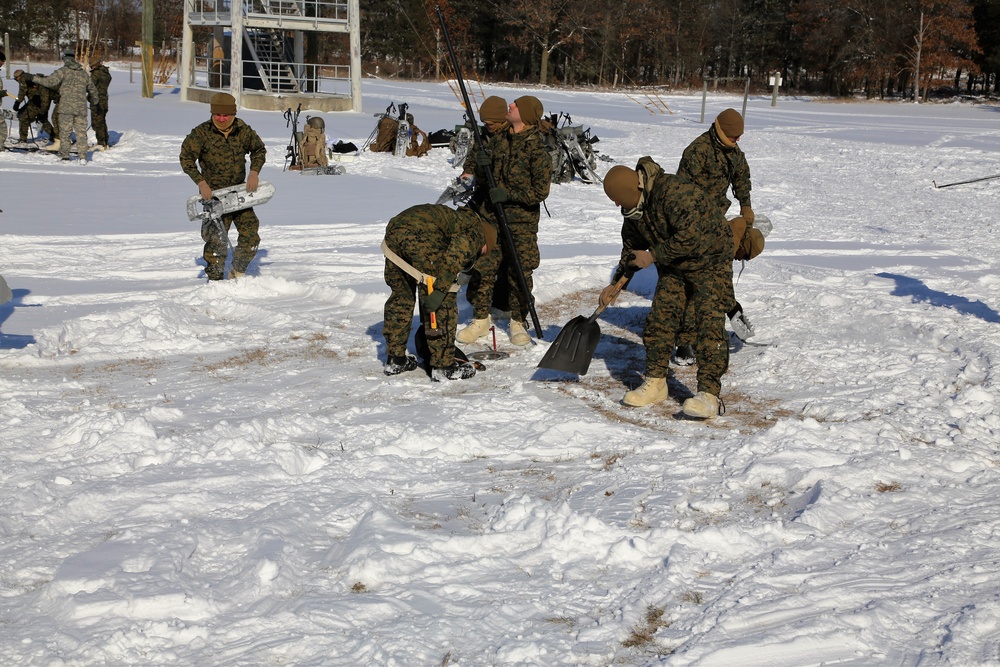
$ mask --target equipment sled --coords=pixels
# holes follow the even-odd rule
[[[213,190],[213,199],[207,202],[196,195],[187,200],[187,210],[190,221],[202,220],[205,213],[219,216],[260,205],[265,203],[271,199],[275,192],[275,187],[268,182],[259,181],[258,189],[253,192],[246,191],[246,184]]]

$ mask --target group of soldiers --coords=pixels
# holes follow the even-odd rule
[[[89,59],[89,74],[77,60],[74,52],[66,52],[63,57],[63,65],[50,75],[33,74],[17,68],[12,75],[19,87],[14,107],[19,123],[19,144],[28,144],[33,124],[37,123],[51,142],[45,149],[58,152],[64,160],[68,160],[73,146],[72,136],[75,131],[78,144],[79,160],[86,161],[88,124],[93,127],[96,137],[96,149],[105,150],[110,146],[110,140],[106,117],[108,110],[108,97],[111,75],[101,56],[96,54]],[[39,144],[40,137],[31,137],[35,144]],[[54,105],[50,123],[49,109]],[[0,58],[1,66],[6,58]],[[0,151],[7,146],[5,141]],[[88,123],[88,105],[90,114]]]
[[[538,128],[544,112],[540,100],[526,95],[509,104],[499,97],[488,97],[480,107],[482,145],[466,160],[464,176],[475,176],[476,188],[468,204],[456,209],[436,204],[418,204],[390,219],[382,245],[385,281],[391,291],[384,308],[383,334],[386,342],[385,374],[392,376],[419,368],[418,359],[407,351],[415,307],[420,311],[416,345],[435,382],[473,378],[477,369],[454,343],[474,343],[494,329],[490,313],[496,287],[509,288],[510,342],[517,347],[531,343],[525,320],[532,307],[532,273],[540,264],[537,236],[541,206],[549,193],[552,165]],[[615,165],[604,177],[604,192],[623,214],[621,257],[610,285],[601,292],[598,305],[610,305],[637,270],[655,265],[659,277],[642,337],[647,359],[643,385],[624,394],[623,404],[640,408],[667,400],[667,371],[680,346],[691,346],[697,367],[697,392],[683,402],[682,412],[690,418],[709,419],[723,412],[720,380],[729,367],[729,348],[724,321],[735,305],[732,267],[754,226],[749,165],[737,143],[745,130],[742,115],[728,108],[685,150],[676,174],[669,174],[649,156],[641,158],[635,168]],[[183,142],[179,161],[205,201],[212,198],[212,190],[246,183],[248,191],[256,190],[267,150],[257,134],[237,116],[236,100],[221,92],[211,98],[211,119],[196,127]],[[235,223],[240,234],[229,278],[242,277],[259,246],[258,221],[252,208],[224,215],[224,229]],[[228,249],[226,236],[203,229],[207,278],[222,280]],[[458,294],[460,273],[469,275],[467,297],[473,308],[473,322],[458,332]],[[507,243],[499,244],[496,220],[505,219],[518,263],[505,256]],[[740,216],[727,221],[730,187],[740,204]]]
[[[512,345],[531,343],[524,319],[530,307],[531,273],[540,266],[537,239],[540,205],[548,195],[552,166],[538,131],[543,105],[533,96],[523,96],[508,106],[498,97],[487,98],[481,107],[483,147],[467,159],[463,176],[476,175],[476,189],[468,206],[454,210],[444,206],[418,205],[404,211],[389,221],[384,241],[385,279],[391,290],[384,312],[384,334],[388,348],[384,373],[394,375],[418,368],[417,359],[406,352],[413,310],[418,301],[421,324],[416,342],[430,368],[432,380],[472,378],[475,365],[463,362],[454,342],[469,344],[485,336],[494,327],[489,314],[495,286],[509,282],[511,316],[509,334]],[[749,166],[737,143],[745,130],[742,115],[728,108],[685,150],[676,174],[668,173],[649,156],[641,158],[635,168],[615,165],[604,178],[604,193],[622,210],[622,254],[610,285],[602,291],[598,305],[610,305],[637,270],[655,265],[659,277],[643,336],[647,364],[643,385],[624,394],[623,404],[640,408],[668,399],[666,378],[670,363],[697,363],[697,392],[683,402],[682,413],[691,418],[710,419],[724,412],[720,380],[728,369],[729,349],[724,320],[737,309],[732,280],[732,262],[747,245],[754,219]],[[491,205],[503,208],[529,294],[523,294],[510,263],[504,261],[504,246],[496,244]],[[457,333],[457,278],[462,266],[469,277],[467,297],[473,308],[473,321]],[[740,204],[740,216],[727,221],[730,188]],[[489,188],[484,170],[491,169],[495,184]]]

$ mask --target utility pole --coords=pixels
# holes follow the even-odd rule
[[[146,98],[153,98],[153,39],[154,13],[153,0],[143,0],[141,45],[142,67],[142,96]]]

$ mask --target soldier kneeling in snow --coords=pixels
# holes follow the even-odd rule
[[[392,218],[388,223],[382,249],[386,257],[384,277],[392,292],[385,303],[383,333],[387,346],[387,360],[383,369],[387,376],[417,369],[417,360],[406,353],[415,301],[419,300],[420,318],[426,334],[430,358],[424,360],[430,364],[432,381],[468,379],[476,374],[474,365],[456,360],[455,336],[458,318],[457,293],[457,275],[495,247],[497,238],[496,227],[469,208],[453,209],[445,205],[421,204],[409,208]]]

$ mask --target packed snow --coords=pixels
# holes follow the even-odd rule
[[[412,204],[433,202],[457,172],[445,147],[418,159],[364,152],[339,176],[308,176],[282,169],[291,130],[279,112],[240,111],[269,147],[262,178],[278,187],[274,200],[260,207],[262,246],[245,279],[208,284],[204,277],[198,224],[188,221],[184,205],[198,190],[177,164],[180,143],[209,110],[165,86],[147,100],[125,65],[112,65],[111,149],[83,165],[50,154],[0,153],[0,271],[15,294],[0,319],[0,665],[544,665],[799,666],[822,665],[1000,665],[1000,395],[992,361],[1000,356],[1000,234],[996,204],[1000,179],[938,189],[933,186],[1000,173],[998,107],[977,103],[915,104],[751,97],[741,144],[752,168],[754,209],[774,223],[763,255],[734,269],[737,295],[758,332],[747,344],[735,343],[722,394],[728,412],[709,423],[678,419],[679,403],[695,389],[693,368],[674,368],[669,401],[649,408],[625,409],[620,396],[642,381],[641,331],[655,284],[654,269],[644,270],[599,321],[603,336],[588,374],[578,378],[535,368],[564,323],[594,309],[619,255],[621,217],[597,184],[554,184],[541,223],[536,300],[545,339],[525,350],[509,346],[504,320],[497,323],[497,349],[510,353],[468,381],[432,384],[424,371],[384,377],[382,233],[389,218]],[[474,96],[535,94],[550,112],[565,112],[600,138],[598,172],[651,155],[672,172],[684,148],[726,106],[742,110],[742,97],[720,94],[691,94],[664,95],[669,114],[657,112],[640,93],[473,86]],[[365,80],[363,113],[323,113],[328,137],[363,144],[389,102],[408,102],[417,126],[428,132],[461,123],[462,107],[448,84]]]

